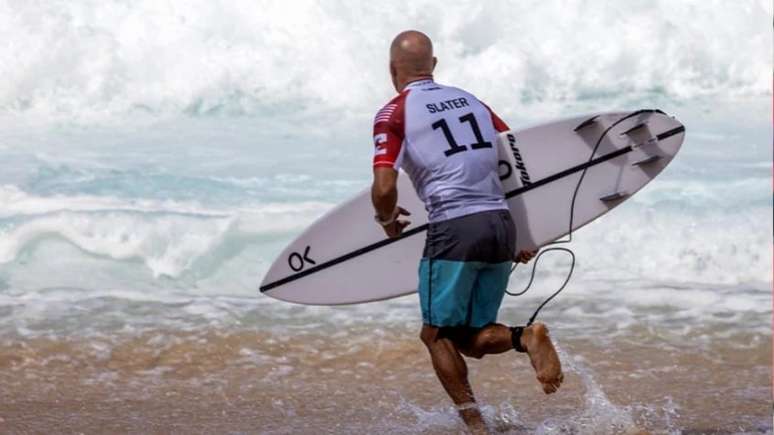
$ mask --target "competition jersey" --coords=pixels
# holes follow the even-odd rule
[[[488,210],[507,209],[499,177],[496,138],[497,132],[508,131],[507,125],[484,104],[471,94],[460,89],[437,84],[431,78],[411,83],[376,114],[374,121],[374,136],[375,150],[373,167],[401,168],[408,174],[420,199],[424,202],[430,223]]]

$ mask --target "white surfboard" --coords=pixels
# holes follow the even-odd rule
[[[558,239],[570,232],[571,212],[573,230],[604,214],[630,197],[660,173],[676,155],[684,139],[684,127],[680,122],[658,110],[633,111],[581,116],[500,134],[498,138],[500,176],[517,230],[517,250],[536,248]],[[260,291],[268,296],[295,303],[322,305],[349,304],[375,301],[404,295],[416,291],[418,283],[417,271],[423,248],[427,226],[427,215],[406,174],[401,173],[398,180],[399,204],[411,212],[411,224],[400,238],[388,239],[373,218],[374,213],[368,189],[332,210],[315,222],[288,246],[273,263],[260,285]]]

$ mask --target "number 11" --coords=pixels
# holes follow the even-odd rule
[[[459,145],[454,138],[445,119],[442,118],[431,125],[434,130],[441,128],[442,131],[450,147],[450,149],[444,151],[444,154],[448,157],[454,154],[468,150],[466,145]],[[492,148],[492,142],[484,141],[476,119],[472,112],[464,115],[458,118],[460,123],[469,122],[477,142],[469,145],[473,149]]]

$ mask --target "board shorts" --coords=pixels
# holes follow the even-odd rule
[[[515,228],[509,210],[490,210],[429,224],[424,252],[419,267],[419,292],[423,323],[434,327],[454,327],[463,326],[479,328],[495,322],[509,279],[515,248]]]

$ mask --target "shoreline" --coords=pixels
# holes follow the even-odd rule
[[[449,433],[463,428],[434,375],[413,327],[389,327],[364,334],[358,329],[346,328],[334,335],[305,332],[295,335],[248,331],[155,331],[136,336],[116,337],[114,344],[86,339],[53,339],[5,340],[0,346],[0,430],[11,432],[94,432],[192,433],[215,432],[304,433]],[[720,340],[710,348],[674,346],[653,333],[648,343],[634,344],[624,336],[596,343],[591,338],[569,338],[558,328],[553,331],[563,359],[567,381],[557,395],[543,396],[527,359],[513,352],[469,361],[473,388],[490,423],[506,433],[531,433],[541,428],[550,433],[561,433],[561,427],[574,433],[631,433],[634,429],[659,433],[678,431],[685,433],[771,433],[770,337],[747,333],[728,340],[749,341],[747,351]]]

